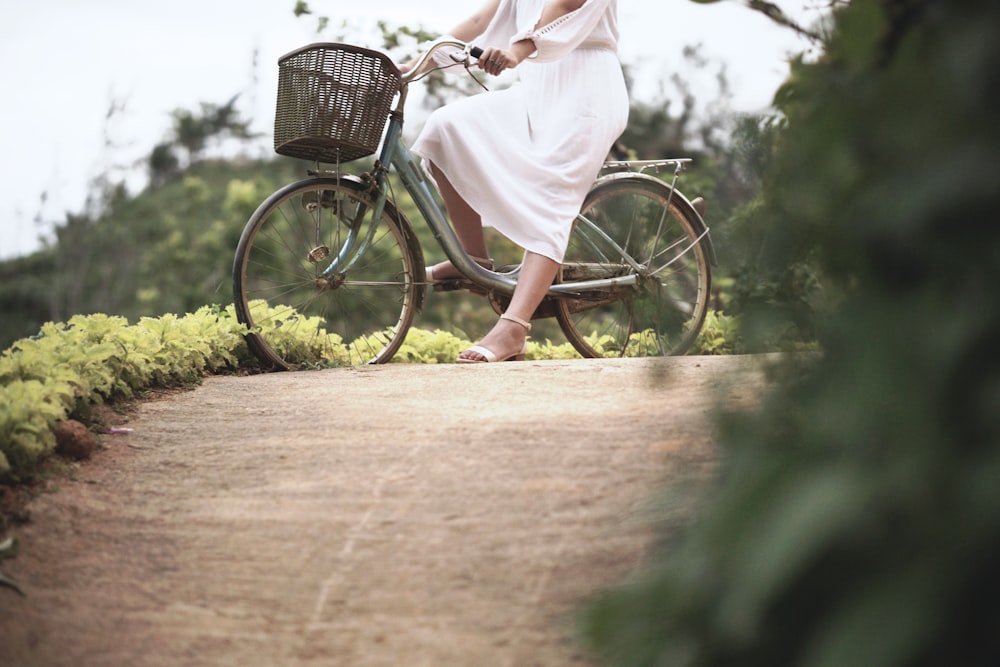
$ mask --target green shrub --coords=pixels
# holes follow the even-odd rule
[[[143,318],[133,326],[123,318],[100,314],[73,317],[66,323],[46,323],[37,336],[17,341],[0,356],[0,480],[17,480],[30,477],[35,465],[55,449],[52,426],[71,416],[86,416],[91,406],[107,401],[133,397],[137,391],[156,386],[170,386],[198,381],[203,374],[232,368],[250,362],[242,334],[245,330],[235,319],[231,310],[206,307],[185,316],[166,315],[160,318]]]
[[[737,354],[743,351],[740,330],[739,318],[710,310],[706,316],[705,322],[689,354],[710,355]]]
[[[787,321],[815,328],[822,350],[814,365],[783,382],[758,413],[720,419],[722,462],[719,478],[706,490],[699,514],[632,584],[610,592],[587,609],[583,625],[590,646],[613,665],[730,666],[987,666],[1000,662],[1000,406],[1000,298],[1000,227],[993,222],[1000,203],[1000,39],[1000,4],[983,0],[956,3],[939,0],[856,0],[839,11],[827,53],[815,63],[799,63],[779,98],[788,117],[756,224],[768,226],[763,266],[775,289],[744,314],[754,333],[774,336]]]

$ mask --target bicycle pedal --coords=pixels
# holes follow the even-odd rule
[[[453,279],[447,279],[436,282],[431,285],[436,292],[451,292],[464,291],[483,296],[488,295],[485,290],[469,280],[458,278]]]
[[[443,280],[439,280],[429,284],[429,286],[433,288],[434,291],[446,292],[453,291],[458,291],[462,289],[460,285],[461,281],[458,279],[445,279]]]

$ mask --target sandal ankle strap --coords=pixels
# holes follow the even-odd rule
[[[528,331],[530,331],[532,327],[531,323],[519,317],[505,313],[500,315],[500,319],[503,319],[511,321],[521,325]]]

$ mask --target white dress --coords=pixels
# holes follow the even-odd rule
[[[587,0],[579,9],[535,30],[546,0],[502,0],[496,14],[484,33],[469,42],[475,46],[504,48],[524,38],[533,39],[537,52],[517,66],[518,80],[511,88],[479,94],[451,103],[431,113],[412,150],[441,170],[466,202],[481,215],[482,221],[525,249],[562,262],[574,218],[613,143],[626,128],[629,102],[618,54],[617,0]]]

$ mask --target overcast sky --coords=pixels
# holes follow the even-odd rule
[[[316,34],[314,18],[293,16],[294,0],[175,0],[153,3],[140,0],[46,0],[42,2],[5,2],[0,12],[0,89],[3,95],[0,146],[4,167],[0,180],[0,259],[31,252],[66,212],[82,212],[91,181],[113,165],[127,165],[143,158],[171,127],[169,113],[176,108],[197,109],[200,102],[223,103],[239,92],[241,114],[253,120],[255,129],[271,136],[278,57],[302,45],[330,37]],[[674,72],[686,73],[682,47],[701,44],[703,54],[727,66],[738,111],[764,108],[787,73],[787,57],[807,45],[734,0],[706,5],[683,0],[619,0],[623,62],[631,66],[644,94],[652,94]],[[459,0],[309,0],[315,13],[362,28],[380,18],[399,25],[418,25],[443,33],[480,5]],[[805,0],[778,0],[784,9],[801,17]],[[371,40],[359,31],[357,44]],[[109,122],[106,118],[113,105],[117,110]]]

